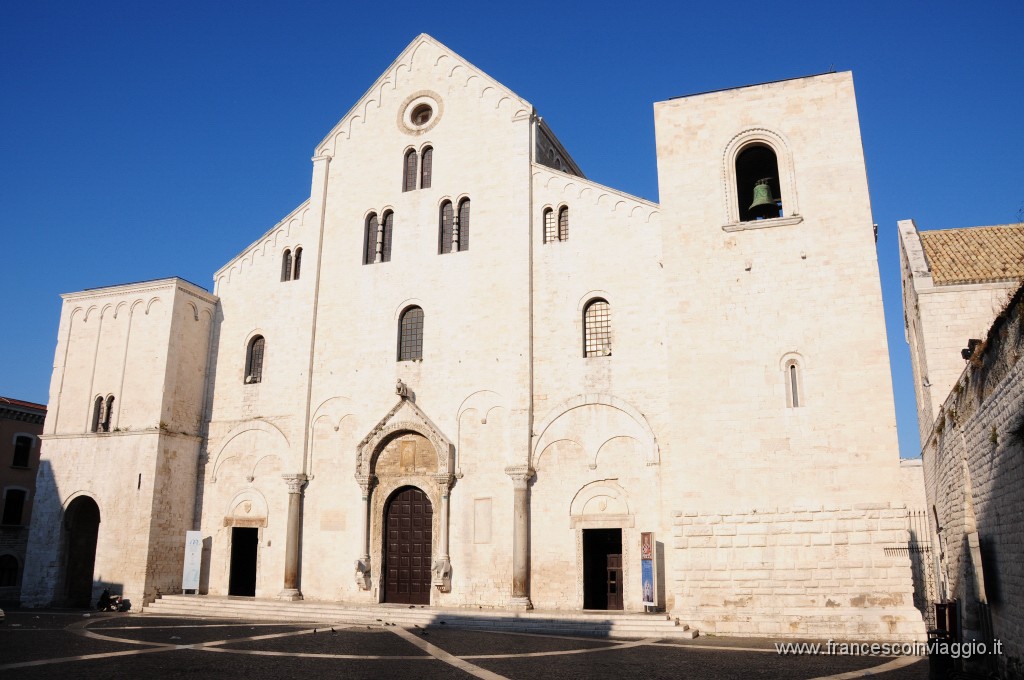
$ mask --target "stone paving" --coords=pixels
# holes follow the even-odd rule
[[[168,678],[243,677],[249,680],[280,678],[334,676],[348,678],[469,678],[529,680],[540,678],[774,678],[841,679],[876,676],[881,680],[924,680],[928,673],[927,661],[919,657],[788,656],[776,654],[773,641],[760,639],[714,638],[665,641],[657,639],[629,640],[455,630],[437,626],[428,629],[380,624],[367,626],[226,621],[125,614],[89,614],[79,611],[8,611],[7,623],[0,626],[0,678],[145,678],[149,680]]]

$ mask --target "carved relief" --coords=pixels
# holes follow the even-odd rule
[[[378,456],[374,470],[378,477],[405,475],[433,475],[437,470],[437,456],[432,444],[424,437],[417,433],[407,433],[396,437],[388,442]]]

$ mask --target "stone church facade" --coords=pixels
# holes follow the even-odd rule
[[[869,639],[922,637],[924,626],[913,604],[909,561],[884,550],[908,540],[900,495],[895,420],[870,206],[851,74],[833,73],[673,99],[655,105],[659,204],[589,181],[533,106],[433,39],[421,34],[314,149],[310,197],[215,274],[214,294],[175,278],[69,294],[64,297],[23,597],[35,606],[90,597],[108,583],[139,603],[180,589],[185,530],[199,529],[204,539],[200,592],[367,603],[400,602],[472,608],[643,609],[639,534],[655,532],[658,605],[706,631],[760,635],[817,635]]]

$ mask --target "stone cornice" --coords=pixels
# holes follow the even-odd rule
[[[42,434],[38,436],[42,441],[53,440],[80,439],[95,438],[118,437],[150,435],[157,435],[175,438],[181,438],[199,442],[205,441],[204,437],[197,435],[190,435],[185,433],[171,432],[157,428],[150,428],[141,430],[130,430],[110,432],[89,432],[54,434]]]

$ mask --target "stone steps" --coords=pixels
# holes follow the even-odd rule
[[[296,602],[213,596],[167,595],[142,608],[148,615],[334,624],[358,624],[380,626],[385,622],[405,627],[446,627],[487,631],[556,634],[596,637],[693,639],[699,635],[697,631],[664,614],[514,611],[458,609],[440,609],[416,606],[374,605],[361,606],[352,604],[302,601]]]

